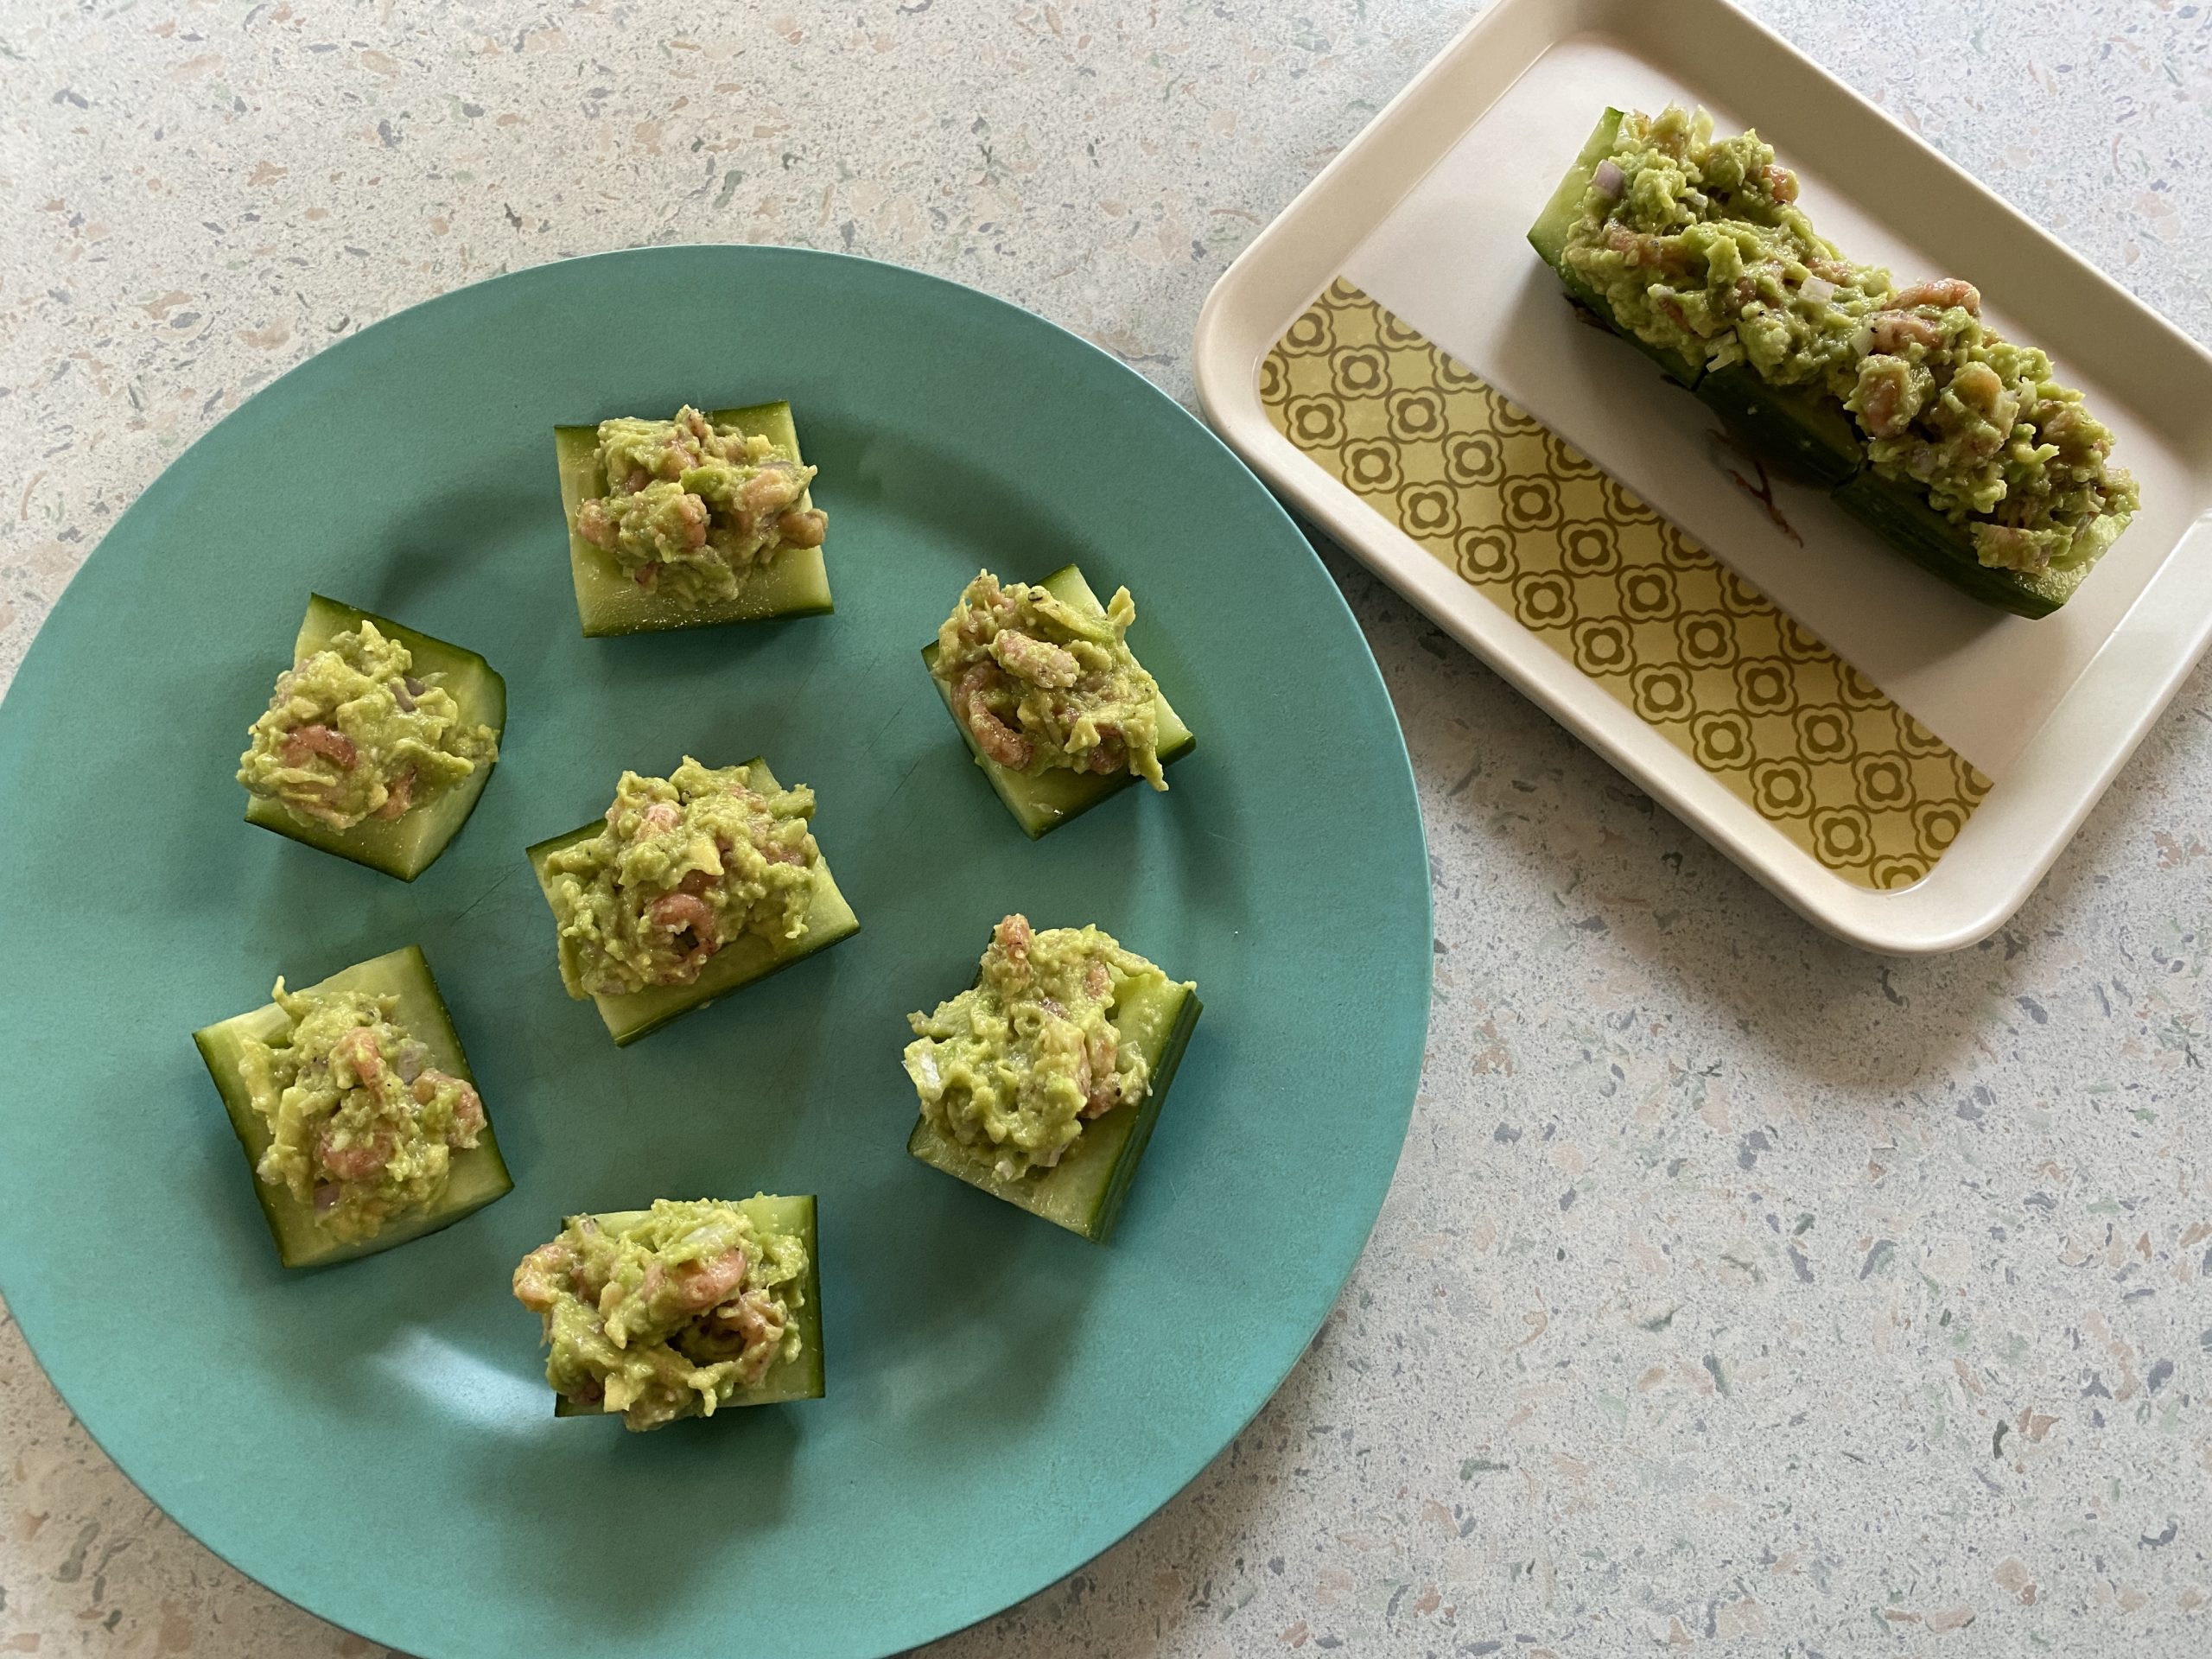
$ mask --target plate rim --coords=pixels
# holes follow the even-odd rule
[[[1245,248],[1209,291],[1193,336],[1192,372],[1205,417],[1262,477],[1475,655],[1807,920],[1857,948],[1896,957],[1937,955],[1973,945],[2002,927],[2033,893],[2212,643],[2212,514],[2193,520],[1934,870],[1910,888],[1884,893],[1858,887],[1826,869],[1671,743],[1290,443],[1268,420],[1257,396],[1260,365],[1278,338],[1466,130],[1554,43],[1586,34],[1631,37],[1652,13],[1637,0],[1499,0],[1460,29]],[[1908,142],[1918,156],[2036,239],[2041,250],[2212,373],[2212,353],[1760,21],[1722,0],[1674,0],[1670,24],[1694,12],[1699,27],[1743,30]],[[1487,73],[1486,93],[1475,106],[1452,96],[1460,79]]]

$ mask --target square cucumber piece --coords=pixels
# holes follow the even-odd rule
[[[427,804],[389,823],[368,819],[347,830],[297,817],[280,803],[250,793],[245,822],[410,882],[437,859],[471,815],[497,761],[483,766]],[[365,620],[409,649],[417,677],[438,674],[466,721],[491,727],[496,739],[503,736],[507,699],[504,679],[481,656],[385,618],[317,594],[312,596],[293,648],[292,664],[326,648],[335,635],[356,630]]]
[[[592,999],[617,1046],[626,1046],[668,1023],[856,934],[861,924],[833,880],[825,858],[816,866],[816,886],[804,934],[797,940],[776,944],[750,933],[724,946],[709,959],[696,981],[688,985],[654,987],[631,994],[596,995]],[[528,848],[528,859],[550,905],[548,858],[554,853],[598,835],[605,826],[602,818]],[[766,793],[779,787],[765,761],[757,757],[746,763]]]
[[[445,1228],[506,1194],[512,1187],[488,1114],[475,1148],[453,1152],[444,1193],[423,1210],[396,1217],[373,1238],[344,1242],[331,1237],[315,1219],[312,1207],[293,1197],[288,1187],[264,1183],[255,1172],[271,1140],[266,1121],[254,1109],[239,1068],[245,1039],[270,1042],[289,1029],[289,1018],[273,1002],[194,1033],[194,1042],[219,1091],[245,1159],[248,1178],[285,1268],[314,1268],[378,1253]],[[434,1068],[476,1084],[423,952],[411,945],[352,967],[307,988],[313,993],[363,992],[398,996],[394,1020],[429,1049]]]
[[[1086,1122],[1077,1140],[1054,1166],[1007,1180],[996,1173],[989,1150],[966,1146],[942,1134],[922,1116],[906,1143],[908,1153],[920,1161],[1099,1244],[1109,1241],[1203,1007],[1197,994],[1172,981],[1134,993],[1114,1005],[1111,1016],[1125,1044],[1144,1056],[1151,1071],[1147,1096]]]
[[[580,505],[607,494],[607,480],[597,460],[596,425],[556,427],[555,436],[562,499],[568,525],[571,571],[583,635],[603,637],[831,613],[834,608],[822,548],[785,548],[750,575],[733,599],[695,607],[645,590],[624,573],[612,556],[583,539],[575,527]],[[780,455],[804,462],[789,404],[778,402],[709,412],[709,423],[768,438]],[[798,503],[803,509],[812,507],[810,491]]]
[[[1035,840],[1139,780],[1128,770],[1103,775],[1060,767],[1030,772],[1011,771],[982,753],[953,709],[950,690],[931,673],[931,679],[978,767],[1027,835]],[[1188,755],[1196,747],[1195,736],[1177,715],[1162,690],[1156,698],[1160,758],[1163,767]],[[1105,608],[1077,566],[1070,563],[1038,584],[1072,607],[1103,616]],[[920,652],[925,666],[933,671],[940,647],[933,641]]]
[[[799,1281],[804,1304],[792,1312],[791,1326],[801,1334],[802,1348],[796,1358],[776,1361],[753,1388],[739,1392],[716,1411],[823,1398],[826,1392],[822,1327],[819,1255],[816,1197],[759,1195],[732,1205],[747,1216],[762,1233],[795,1234],[804,1243],[808,1265]],[[649,1210],[603,1213],[595,1217],[603,1230],[617,1236],[646,1218]],[[621,1414],[575,1402],[556,1393],[553,1415],[561,1418],[607,1415],[619,1419]]]

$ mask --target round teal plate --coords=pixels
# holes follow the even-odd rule
[[[1431,936],[1422,831],[1401,733],[1359,630],[1313,551],[1259,484],[1200,424],[1131,371],[1034,315],[959,286],[861,259],[752,247],[683,247],[586,258],[499,278],[420,306],[331,347],[266,389],[193,447],[124,515],[64,594],[0,709],[0,814],[9,849],[0,944],[0,1288],[54,1381],[90,1432],[156,1503],[245,1573],[334,1622],[416,1656],[880,1655],[983,1618],[1077,1567],[1155,1510],[1224,1448],[1287,1375],[1333,1302],[1377,1214],[1409,1119],[1427,1016]],[[302,1275],[281,1271],[192,1030],[264,1001],[276,973],[302,983],[411,941],[425,949],[452,1009],[518,1185],[512,1195],[446,1231],[369,1260]],[[1206,1007],[1112,1243],[1098,1248],[912,1161],[904,1015],[965,986],[994,919],[1018,908],[1040,925],[1096,923],[1201,988]],[[600,812],[624,766],[663,773],[686,753],[723,765],[756,754],[818,791],[817,837],[864,931],[787,972],[619,1052],[591,1007],[564,996],[524,846]],[[512,1265],[571,1212],[760,1191],[819,1194],[828,1398],[628,1435],[614,1421],[552,1418],[534,1318],[509,1297]],[[555,424],[789,397],[829,515],[835,616],[604,641],[579,636],[551,445]],[[410,886],[246,826],[232,770],[314,589],[481,652],[508,679],[511,712],[499,766],[473,818],[440,861]],[[917,655],[976,569],[1033,579],[1069,561],[1138,596],[1133,644],[1200,739],[1164,797],[1133,789],[1033,844],[971,765]]]

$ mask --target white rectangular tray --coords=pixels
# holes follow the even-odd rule
[[[1500,0],[1433,60],[1237,258],[1211,294],[1197,329],[1193,365],[1206,417],[1264,478],[1465,644],[1808,918],[1866,949],[1913,955],[1963,947],[1994,931],[2031,893],[2212,639],[2212,355],[1726,0]],[[1524,236],[1605,106],[1655,109],[1670,99],[1706,105],[1723,131],[1753,124],[1796,173],[1815,224],[1853,257],[1889,264],[1902,280],[1955,274],[1976,282],[2000,331],[2044,346],[2117,435],[2116,454],[2141,481],[2144,510],[2069,605],[2041,621],[2001,616],[1890,553],[1815,492],[1774,485],[1800,547],[1715,464],[1703,410],[1621,343],[1580,323]],[[1339,278],[1542,423],[1711,551],[1994,784],[1923,878],[1888,892],[1845,880],[1662,732],[1285,437],[1261,397],[1262,365],[1294,323]]]

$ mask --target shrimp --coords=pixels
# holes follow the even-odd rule
[[[413,1084],[411,1094],[418,1105],[429,1106],[442,1086],[455,1085],[459,1092],[453,1109],[453,1122],[446,1135],[448,1144],[464,1148],[474,1146],[476,1135],[485,1123],[486,1116],[480,1097],[474,1088],[464,1081],[434,1069],[423,1071]]]
[[[394,1148],[392,1131],[383,1128],[366,1141],[340,1142],[334,1126],[327,1125],[316,1137],[316,1159],[322,1167],[340,1182],[363,1182],[373,1179],[391,1160]]]
[[[588,542],[603,550],[613,552],[618,540],[616,526],[603,499],[593,499],[582,504],[578,509],[575,522],[577,532]]]
[[[748,1263],[744,1251],[734,1248],[712,1259],[687,1262],[675,1268],[670,1275],[680,1306],[691,1313],[702,1313],[721,1303],[741,1286]]]
[[[1088,1076],[1085,1084],[1086,1103],[1081,1109],[1081,1116],[1095,1119],[1121,1103],[1121,1089],[1115,1065],[1118,1043],[1115,1033],[1109,1027],[1097,1031],[1088,1040],[1085,1058]]]
[[[334,1065],[342,1060],[351,1070],[359,1086],[372,1090],[381,1082],[385,1071],[382,1054],[373,1031],[365,1027],[357,1027],[346,1032],[333,1045],[330,1057]]]
[[[556,1239],[527,1254],[512,1274],[512,1293],[526,1306],[543,1313],[554,1306],[559,1290],[558,1281],[565,1276],[575,1260],[574,1249],[565,1239]]]
[[[352,771],[358,763],[358,751],[350,739],[326,724],[316,722],[298,726],[287,734],[282,755],[286,766],[304,766],[311,755],[319,754],[331,760],[340,771]]]
[[[1778,165],[1770,164],[1763,168],[1761,175],[1775,201],[1785,205],[1796,202],[1799,194],[1798,180],[1789,170]]]
[[[1916,343],[1933,349],[1943,345],[1946,333],[1937,321],[1904,311],[1891,309],[1878,314],[1870,320],[1873,351],[1881,353],[1895,353],[1902,344]]]
[[[1018,963],[1026,963],[1033,937],[1033,930],[1026,917],[1019,912],[1005,916],[994,930],[993,945],[1010,960]]]
[[[955,703],[980,749],[993,760],[1014,771],[1026,770],[1034,755],[1032,740],[992,711],[985,701],[988,692],[1003,681],[1001,672],[994,662],[979,662],[968,670],[955,691]]]
[[[715,1315],[717,1321],[734,1329],[741,1341],[749,1348],[760,1344],[772,1344],[781,1340],[785,1325],[785,1314],[766,1291],[752,1291],[719,1308]]]
[[[1913,283],[1890,296],[1889,303],[1898,309],[1916,306],[1929,306],[1939,308],[1959,308],[1978,316],[1981,300],[1976,286],[1962,279],[1947,278]]]
[[[385,801],[370,814],[372,817],[384,821],[396,821],[410,809],[416,775],[412,767],[400,771],[394,778]]]
[[[813,548],[822,545],[826,533],[826,515],[819,510],[792,509],[783,513],[775,522],[779,537],[786,545],[799,548]]]
[[[992,641],[989,648],[994,658],[1007,672],[1038,685],[1052,689],[1071,688],[1081,676],[1081,665],[1068,650],[1017,630],[1001,631]]]
[[[721,945],[716,917],[702,896],[679,892],[666,894],[654,902],[648,912],[652,924],[677,938],[689,931],[696,943],[671,967],[665,983],[688,983],[696,977],[705,963]]]
[[[1905,429],[1917,412],[1918,401],[1912,394],[1910,366],[1902,359],[1878,354],[1862,360],[1855,405],[1868,433],[1877,438],[1892,438]]]

